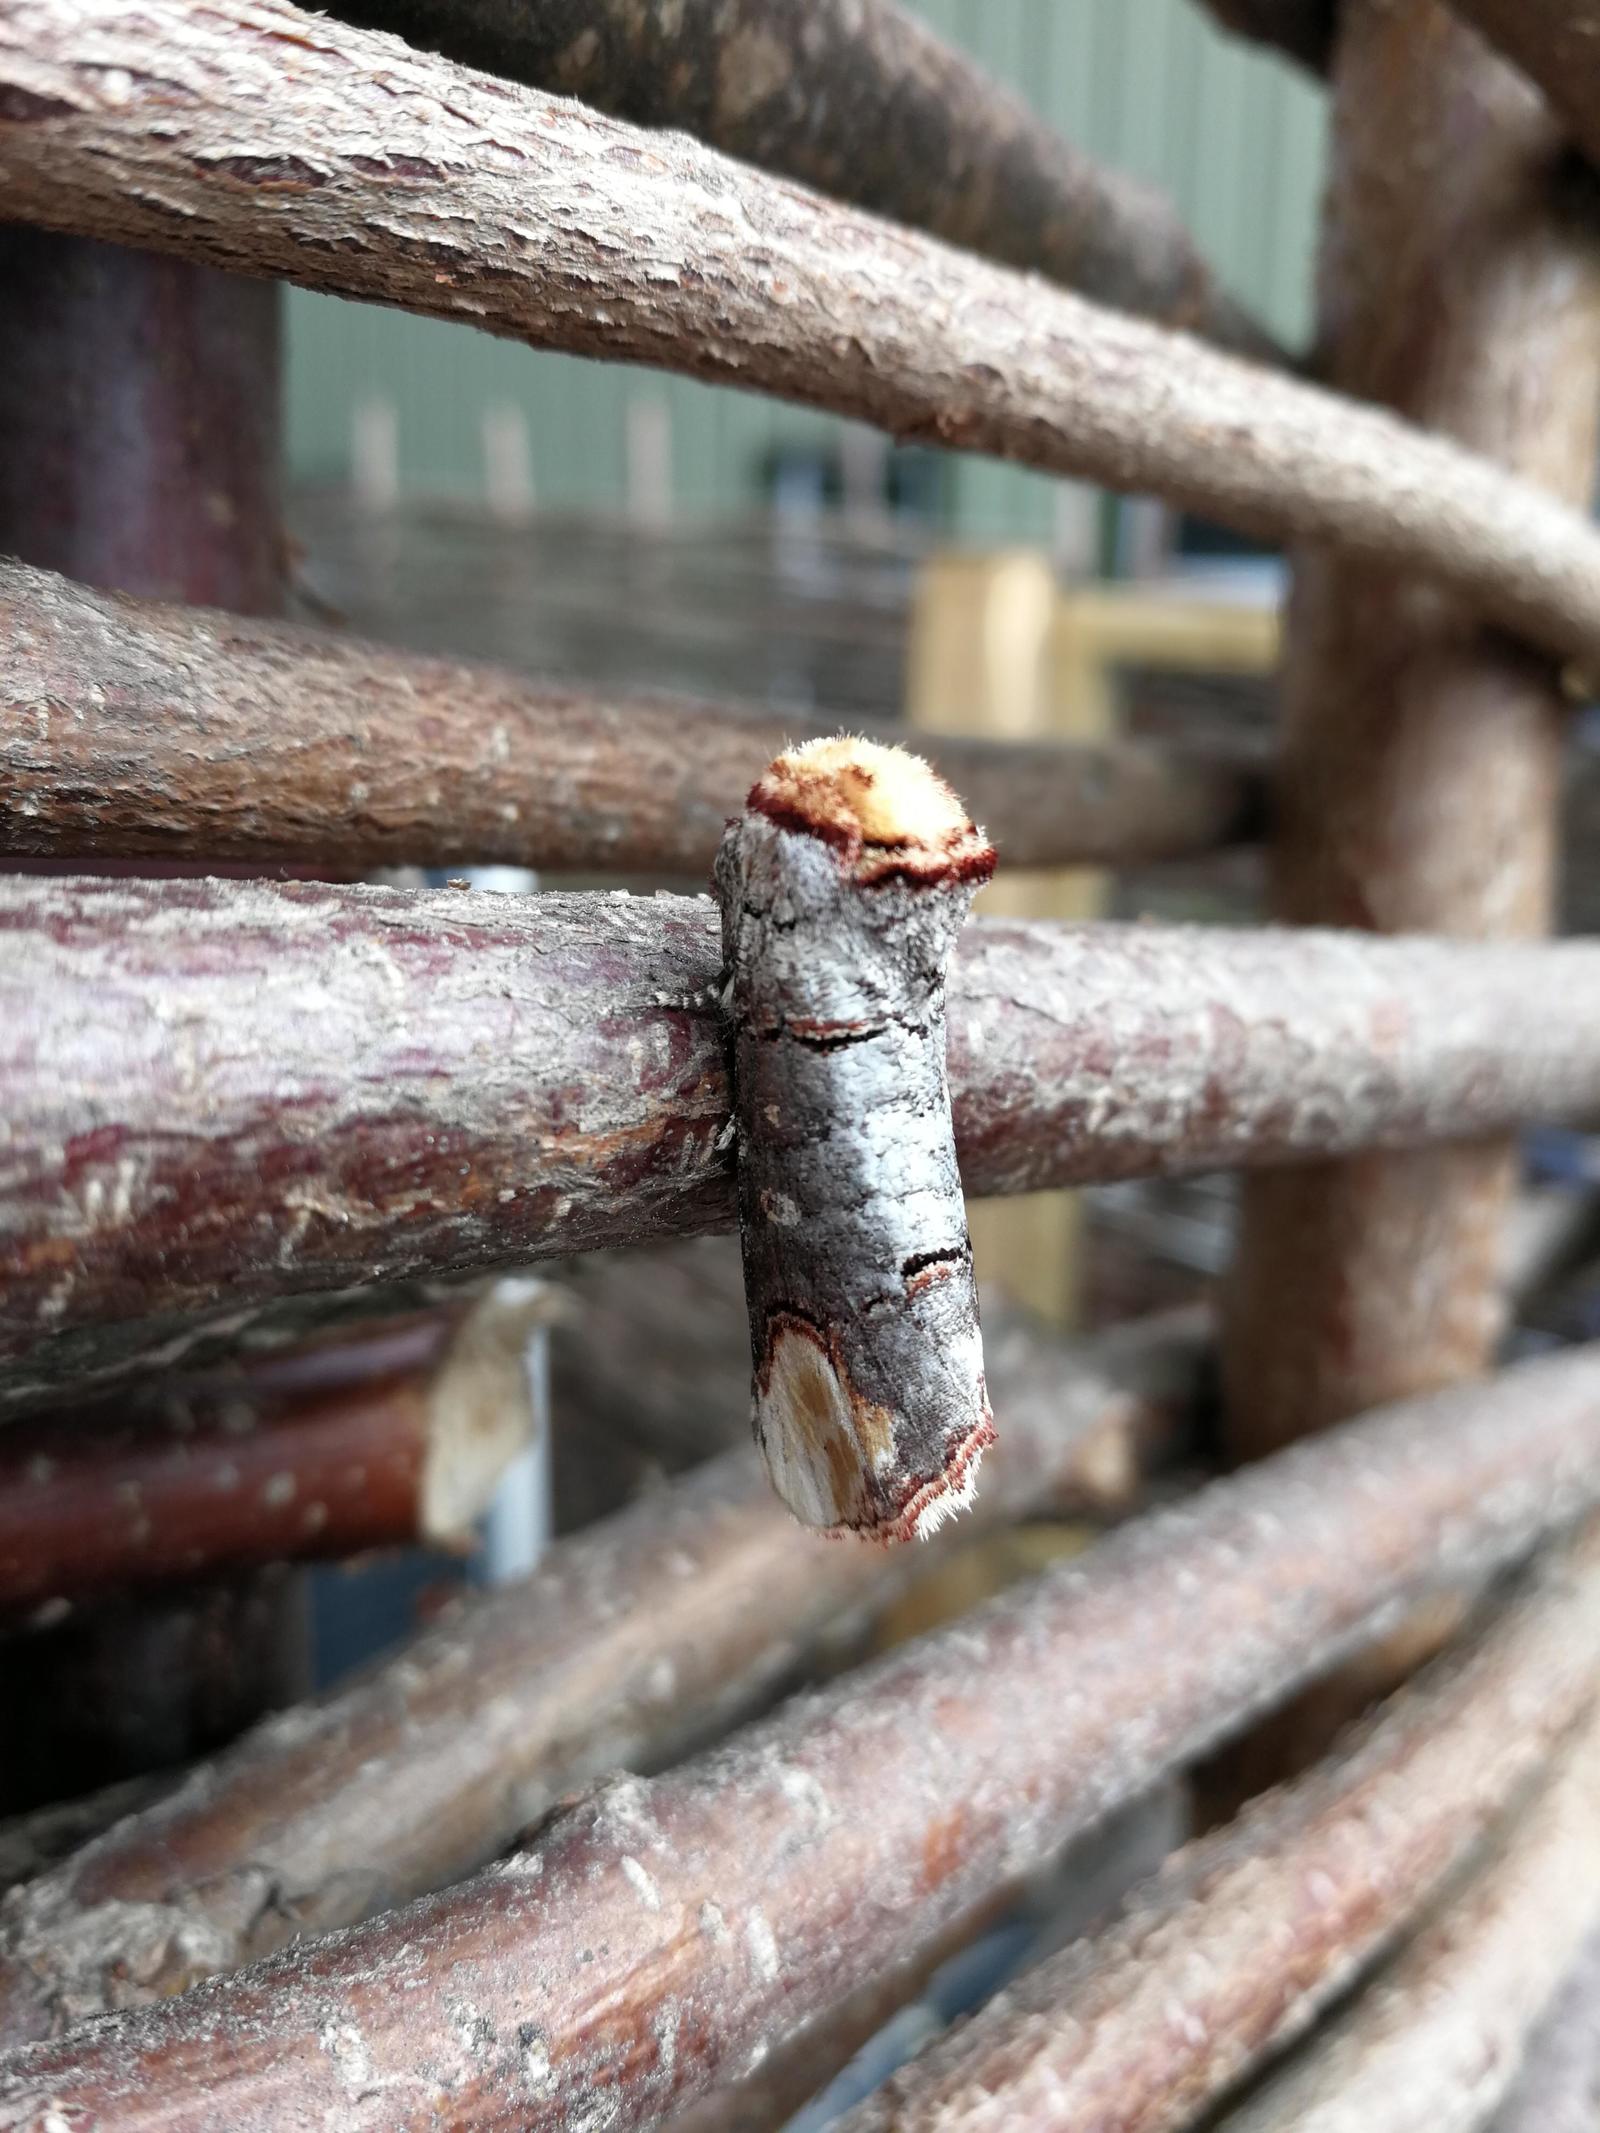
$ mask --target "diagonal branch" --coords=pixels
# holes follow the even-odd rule
[[[466,62],[652,127],[679,128],[726,153],[977,253],[1258,356],[1274,353],[1269,337],[1221,289],[1168,201],[1122,174],[1102,170],[917,15],[889,0],[710,0],[642,9],[631,0],[342,0],[334,12]]]
[[[558,1819],[532,1849],[472,1882],[172,1999],[0,2057],[0,2127],[30,2125],[46,2111],[114,2133],[317,2125],[325,2130],[518,2126],[551,2133],[582,2115],[624,2133],[691,2099],[952,1926],[1088,1827],[1359,1642],[1425,1589],[1488,1572],[1593,1504],[1600,1487],[1600,1353],[1583,1350],[1363,1418],[1124,1529],[1094,1551],[653,1781],[621,1780]]]
[[[568,1792],[624,1762],[660,1763],[770,1696],[830,1620],[885,1602],[930,1561],[855,1543],[830,1544],[799,1527],[775,1498],[753,1450],[723,1456],[656,1497],[556,1547],[532,1580],[466,1600],[356,1683],[257,1731],[13,1898],[0,1917],[0,2038],[15,2040],[105,2008],[153,1998],[206,1971],[232,1969],[313,1927],[348,1923],[476,1868]],[[1198,1326],[1154,1321],[1072,1349],[1009,1332],[992,1354],[996,1390],[1011,1423],[974,1516],[992,1525],[1093,1492],[1110,1431],[1133,1449],[1137,1423],[1161,1413],[1194,1413],[1207,1349]]]
[[[1220,2121],[1226,2133],[1474,2133],[1491,2117],[1515,2074],[1537,2025],[1586,1938],[1600,1922],[1600,1720],[1591,1717],[1555,1765],[1554,1776],[1496,1841],[1487,1860],[1376,1982],[1243,2107]]]
[[[1556,651],[1600,658],[1600,535],[1577,513],[1404,421],[1277,375],[747,170],[679,136],[642,131],[271,0],[148,0],[135,10],[104,0],[5,0],[0,9],[0,140],[7,214],[479,326],[538,345],[672,369],[812,403],[914,437],[1169,498],[1266,539],[1308,538],[1449,582],[1496,621]]]
[[[1119,2133],[1174,2133],[1314,2018],[1433,1898],[1496,1817],[1530,1784],[1590,1701],[1600,1645],[1600,1558],[1576,1566],[1562,1553],[1546,1564],[1466,1642],[1397,1694],[1373,1721],[1306,1776],[1252,1804],[1236,1823],[1180,1851],[1105,1930],[1042,1964],[959,2029],[924,2052],[842,2125],[841,2133],[985,2133],[1096,2123],[1111,2097]]]
[[[795,736],[795,721],[682,698],[622,695],[386,649],[340,636],[106,595],[0,559],[0,850],[61,858],[206,855],[215,860],[334,860],[343,869],[498,860],[549,870],[658,871],[706,880],[723,827],[763,769]],[[1117,864],[1203,853],[1256,827],[1264,807],[1259,781],[1244,771],[1125,743],[1088,747],[946,738],[931,752],[1012,865]]]

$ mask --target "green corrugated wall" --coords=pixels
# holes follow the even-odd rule
[[[1224,276],[1286,337],[1302,339],[1308,316],[1313,230],[1323,154],[1322,98],[1290,68],[1216,33],[1191,0],[918,0],[919,12],[1027,96],[1088,151],[1166,189]],[[660,393],[671,407],[674,499],[684,513],[730,512],[754,500],[762,458],[775,443],[826,433],[828,419],[762,399],[512,346],[469,330],[290,292],[289,430],[293,471],[300,479],[341,480],[348,469],[353,407],[368,393],[390,399],[398,414],[402,484],[409,494],[481,490],[481,417],[486,404],[512,401],[525,409],[532,429],[535,492],[541,506],[616,508],[624,496],[624,409],[631,393]],[[949,470],[953,530],[967,540],[1049,539],[1053,520],[1051,483],[1019,470],[962,457]]]

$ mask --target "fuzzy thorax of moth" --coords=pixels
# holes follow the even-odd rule
[[[945,1063],[945,981],[950,954],[977,887],[993,873],[994,851],[949,789],[922,760],[898,749],[844,737],[812,742],[775,760],[727,831],[717,859],[738,1143],[739,1206],[753,1355],[755,1431],[778,1493],[803,1524],[896,1540],[927,1533],[970,1499],[981,1452],[995,1435],[985,1385],[971,1253],[955,1155]]]

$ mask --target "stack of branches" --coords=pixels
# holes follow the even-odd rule
[[[1098,1932],[1047,1962],[863,2109],[858,2126],[1043,2126],[1070,2108],[1151,2129],[1224,2105],[1247,2127],[1559,2122],[1592,2081],[1600,1574],[1584,1520],[1600,1499],[1600,1357],[1588,1349],[1378,1412],[1164,1509],[1142,1509],[1145,1478],[1194,1437],[1205,1345],[1191,1325],[1149,1325],[1068,1352],[1013,1328],[990,1358],[1007,1439],[985,1480],[980,1520],[1064,1509],[1126,1523],[1087,1554],[926,1639],[772,1710],[830,1625],[880,1609],[911,1574],[905,1557],[817,1540],[774,1505],[749,1449],[723,1452],[562,1544],[523,1586],[464,1602],[357,1682],[276,1719],[168,1787],[35,1818],[0,1843],[0,2127],[648,2125],[692,2105],[742,2124],[797,2094],[1069,1845],[1442,1587],[1481,1595],[1456,1645],[1312,1771],[1182,1851]],[[516,338],[773,391],[917,437],[1168,497],[1268,539],[1304,539],[1426,577],[1559,659],[1600,654],[1600,537],[1576,514],[1441,439],[1295,378],[1162,205],[1094,169],[887,4],[344,8],[315,18],[280,0],[151,0],[136,10],[0,0],[0,212],[476,325]],[[8,885],[0,1075],[13,1159],[0,1192],[5,1407],[97,1399],[185,1359],[136,1409],[10,1424],[0,1605],[33,1611],[260,1560],[457,1535],[530,1425],[518,1344],[547,1301],[522,1287],[440,1301],[377,1334],[275,1352],[219,1387],[196,1359],[357,1280],[427,1278],[728,1226],[728,1112],[708,908],[558,897],[529,912],[450,894],[105,881]],[[397,859],[695,871],[777,735],[752,713],[612,699],[265,625],[117,600],[6,564],[0,842],[51,862],[207,854],[366,867]],[[965,1181],[983,1192],[1453,1140],[1600,1110],[1597,950],[985,926],[968,937],[951,996],[951,1084]],[[949,743],[945,764],[1017,864],[1177,858],[1261,830],[1265,794],[1247,771],[1124,746],[1019,751]],[[1579,7],[1462,1],[1588,134]],[[1217,4],[1216,13],[1324,66],[1336,10]],[[398,19],[431,54],[349,22]]]

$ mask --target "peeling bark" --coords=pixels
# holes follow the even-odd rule
[[[1591,163],[1600,164],[1600,9],[1595,0],[1451,0],[1457,12],[1466,18],[1544,92],[1553,110]]]
[[[0,2037],[13,2042],[107,2007],[139,2005],[209,1971],[233,1968],[310,1930],[351,1922],[478,1867],[562,1797],[626,1761],[658,1764],[758,1703],[789,1674],[827,1623],[892,1596],[914,1565],[906,1556],[805,1533],[773,1498],[756,1455],[747,1446],[557,1548],[529,1581],[464,1601],[357,1682],[269,1724],[15,1896],[0,1914]],[[1074,1498],[1109,1429],[1127,1431],[1154,1412],[1193,1415],[1206,1351],[1192,1328],[1155,1323],[1069,1349],[1056,1342],[1005,1340],[994,1359],[1010,1426],[976,1516],[997,1522]]]
[[[235,1314],[270,1296],[493,1266],[730,1225],[729,1097],[715,1004],[720,962],[711,900],[549,895],[532,898],[300,884],[0,881],[0,1107],[9,1149],[0,1205],[0,1349],[11,1363],[9,1405],[139,1359],[196,1313]],[[962,934],[948,996],[949,1073],[964,1188],[974,1194],[1278,1161],[1600,1116],[1600,946],[1378,942],[1330,934],[976,922]]]
[[[1220,2121],[1225,2133],[1474,2133],[1489,2120],[1514,2077],[1530,2038],[1577,1952],[1600,1918],[1600,1725],[1592,1717],[1556,1764],[1553,1777],[1500,1837],[1487,1861],[1373,1985],[1249,2102]]]
[[[720,1749],[653,1780],[621,1779],[560,1816],[532,1848],[472,1882],[143,2009],[0,2055],[0,2127],[34,2126],[45,2108],[98,2127],[263,2133],[297,2120],[337,2133],[442,2126],[562,2129],[584,2114],[626,2133],[725,2079],[969,1911],[1381,1623],[1424,1588],[1488,1572],[1593,1504],[1600,1486],[1600,1354],[1587,1349],[1366,1418],[1225,1481],[819,1695],[797,1701]],[[796,1544],[841,1549],[790,1528]]]
[[[1334,178],[1322,264],[1324,349],[1337,382],[1476,447],[1577,505],[1591,494],[1600,403],[1600,231],[1563,192],[1563,138],[1540,97],[1434,0],[1345,0],[1336,85]],[[1275,913],[1290,923],[1504,938],[1547,931],[1554,880],[1564,703],[1554,667],[1506,640],[1435,588],[1322,551],[1299,557],[1286,649],[1283,752],[1274,853]],[[1484,1368],[1501,1330],[1500,1235],[1516,1176],[1512,1148],[1488,1145],[1355,1160],[1246,1182],[1228,1345],[1231,1442],[1247,1457],[1298,1431]]]
[[[1168,200],[1119,173],[1101,170],[970,59],[890,0],[554,0],[341,0],[336,13],[469,63],[652,127],[680,128],[725,153],[990,258],[1257,356],[1277,353],[1268,335],[1221,289]]]
[[[325,633],[113,598],[0,559],[0,852],[61,858],[150,857],[335,863],[347,872],[387,865],[501,861],[542,869],[654,871],[706,879],[725,823],[762,770],[790,741],[793,721],[689,699],[611,694],[391,650]],[[1187,760],[1130,742],[1102,747],[1011,744],[951,738],[933,757],[991,831],[1007,865],[1128,864],[1194,855],[1255,832],[1262,816],[1260,781],[1240,767]]]
[[[737,1151],[738,1208],[751,1342],[754,1434],[778,1493],[801,1523],[889,1541],[925,1537],[970,1500],[994,1426],[985,1381],[972,1252],[956,1156],[946,1069],[946,979],[951,954],[977,887],[993,875],[995,852],[952,792],[909,752],[844,739],[807,744],[770,765],[725,836],[716,862]]]
[[[930,443],[988,452],[1123,489],[1148,489],[1265,539],[1314,538],[1372,561],[1434,575],[1546,649],[1600,658],[1600,533],[1555,500],[1391,416],[1298,383],[745,169],[678,136],[648,132],[269,0],[139,0],[9,0],[0,18],[0,136],[8,214],[478,326],[541,346],[648,364],[809,402]]]
[[[1535,1780],[1590,1701],[1600,1645],[1600,1560],[1577,1565],[1563,1553],[1524,1580],[1520,1591],[1307,1776],[1250,1804],[1237,1822],[1180,1850],[1106,1928],[1033,1969],[956,2031],[934,2043],[842,2123],[843,2133],[1029,2133],[1035,2129],[1114,2124],[1118,2133],[1175,2133],[1309,2023],[1428,1906],[1498,1816]]]
[[[296,1398],[278,1389],[286,1364],[217,1388],[169,1380],[145,1403],[20,1422],[0,1433],[0,1618],[140,1586],[191,1581],[275,1561],[346,1557],[384,1547],[462,1544],[535,1424],[524,1361],[531,1329],[554,1316],[555,1294],[539,1282],[507,1280],[495,1284],[452,1325],[441,1322],[426,1357],[404,1368],[385,1367],[384,1342],[375,1342],[371,1369],[340,1386]]]

